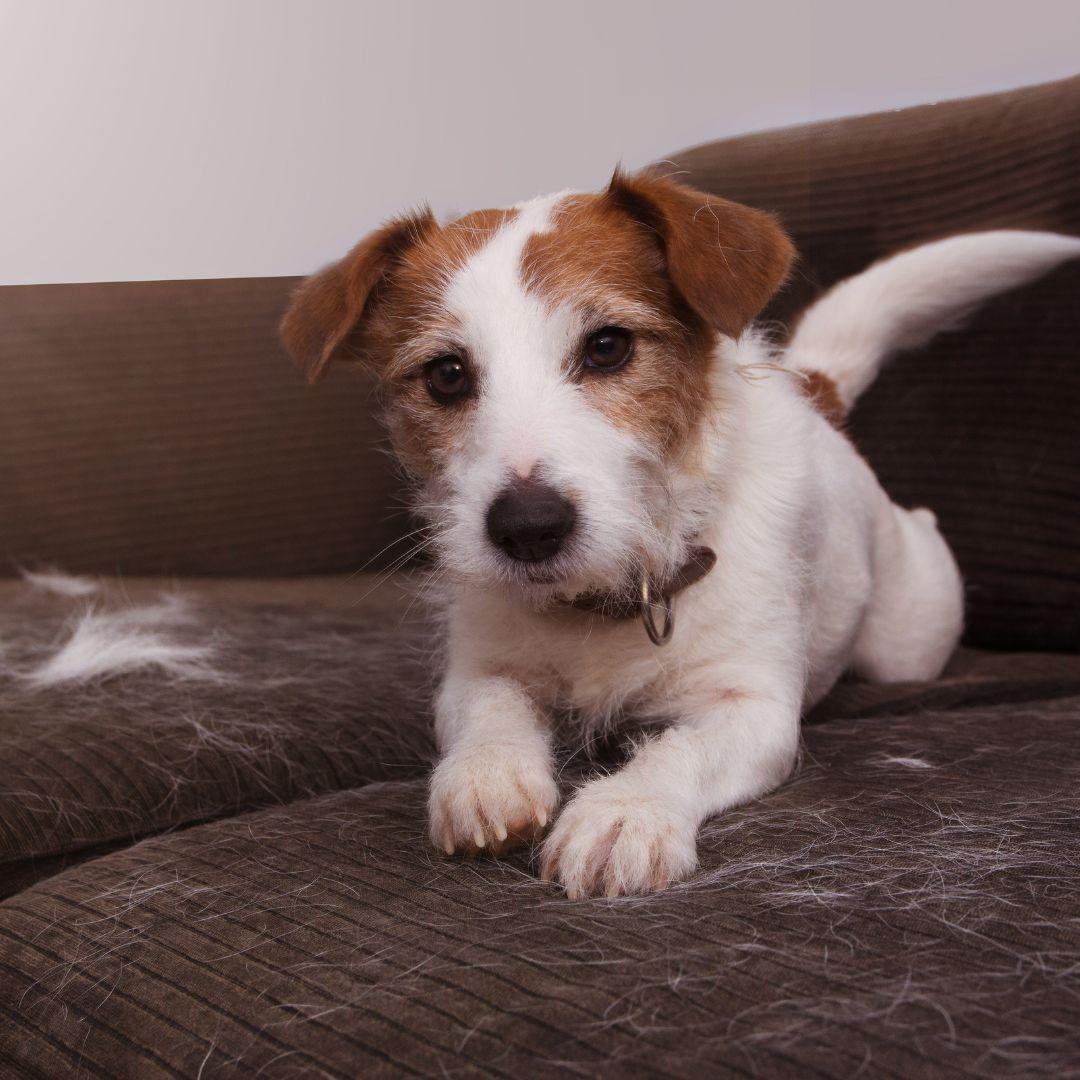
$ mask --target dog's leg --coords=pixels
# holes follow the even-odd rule
[[[782,782],[792,770],[797,755],[801,690],[796,680],[760,680],[757,688],[744,681],[719,683],[712,694],[697,695],[679,723],[639,749],[627,767],[609,776],[586,783],[571,799],[545,843],[541,877],[560,881],[572,899],[598,894],[613,896],[654,891],[688,874],[697,866],[696,833],[705,817],[764,794]]]
[[[853,667],[857,674],[870,680],[884,682],[929,680],[937,678],[953,653],[962,632],[964,600],[963,586],[955,559],[938,528],[933,513],[926,509],[906,510],[892,504],[883,495],[878,517],[873,594],[855,645]]]
[[[525,688],[513,679],[495,675],[463,674],[452,669],[445,679],[436,704],[436,734],[442,756],[432,775],[429,793],[429,826],[431,841],[448,855],[458,850],[473,854],[482,849],[498,854],[521,841],[529,839],[545,827],[557,804],[558,794],[553,775],[553,763],[548,726]]]

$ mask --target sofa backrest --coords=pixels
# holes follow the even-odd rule
[[[0,287],[0,565],[0,572],[47,562],[73,572],[270,575],[347,571],[387,565],[408,550],[402,488],[381,442],[366,380],[355,372],[337,371],[316,388],[307,388],[277,343],[276,324],[295,278]],[[858,406],[851,432],[898,502],[932,506],[959,556],[969,588],[969,642],[1005,647],[1080,648],[1080,556],[1076,526],[1080,480],[1080,355],[1080,267],[1071,267],[988,306],[964,329],[896,362]],[[766,314],[782,329],[820,291],[886,253],[946,234],[998,226],[1080,231],[1080,78],[1004,94],[721,141],[674,156],[689,183],[779,213],[802,251],[796,276]]]
[[[932,507],[957,554],[968,586],[968,642],[987,646],[1080,649],[1080,264],[1072,264],[1023,289],[992,301],[965,326],[916,353],[899,357],[858,404],[850,431],[896,502]],[[1080,234],[1080,82],[1080,77],[1001,94],[776,131],[705,145],[673,156],[682,179],[708,191],[779,213],[798,246],[801,261],[790,284],[766,312],[781,335],[805,306],[832,284],[896,250],[955,233],[997,228],[1028,228]]]
[[[278,343],[276,327],[295,277],[6,287],[0,290],[0,500],[0,550],[4,571],[45,562],[71,572],[203,575],[282,575],[359,570],[385,547],[387,556],[402,553],[392,542],[406,532],[400,483],[380,446],[367,383],[353,372],[335,372],[319,386],[309,389]]]

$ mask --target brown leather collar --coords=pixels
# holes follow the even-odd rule
[[[636,591],[597,593],[584,593],[567,602],[566,606],[618,620],[642,617],[651,638],[657,645],[667,642],[673,627],[673,597],[705,577],[715,566],[717,556],[713,550],[704,546],[694,546],[691,550],[688,558],[667,581],[658,586],[653,582]],[[652,606],[662,607],[665,613],[666,633],[658,636],[652,623]],[[649,604],[643,599],[650,596]]]

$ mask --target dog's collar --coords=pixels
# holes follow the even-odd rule
[[[660,647],[670,640],[674,630],[674,597],[706,576],[714,567],[717,557],[713,550],[704,546],[696,546],[690,549],[689,558],[665,582],[658,584],[647,575],[643,575],[636,589],[619,592],[586,592],[566,602],[567,606],[616,620],[640,618],[651,641]],[[657,608],[662,613],[663,621],[659,628],[656,623]]]

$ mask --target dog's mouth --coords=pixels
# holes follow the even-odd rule
[[[490,584],[538,609],[546,609],[554,602],[567,602],[576,596],[589,590],[606,591],[611,587],[605,576],[583,561],[581,549],[576,545],[570,545],[549,557],[538,560],[521,561],[505,557],[497,558],[496,577],[488,579]]]
[[[587,596],[608,597],[633,591],[634,583],[621,571],[612,571],[606,574],[594,567],[588,567],[571,552],[561,552],[557,555],[540,561],[522,562],[507,560],[502,562],[501,586],[536,608],[546,610],[553,604],[574,604],[578,598]],[[597,611],[606,607],[606,601],[595,606]]]
[[[500,560],[503,571],[509,584],[537,588],[554,588],[566,583],[572,575],[571,560],[561,553],[543,559],[526,561],[504,558]]]

